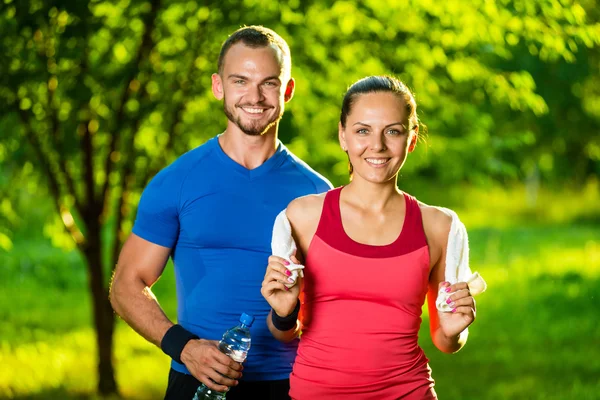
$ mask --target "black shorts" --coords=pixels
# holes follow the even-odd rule
[[[264,381],[239,381],[238,385],[230,389],[226,396],[227,400],[251,400],[255,399],[266,400],[290,400],[289,394],[289,378],[284,380]],[[167,391],[166,389],[165,400],[192,400],[200,382],[192,376],[187,374],[181,373],[171,369],[169,373]]]

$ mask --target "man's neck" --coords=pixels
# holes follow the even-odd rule
[[[277,148],[277,131],[278,125],[274,125],[261,135],[248,135],[243,132],[236,126],[229,123],[227,128],[223,134],[219,136],[219,143],[223,151],[233,160],[247,169],[251,170],[260,166],[276,152]]]

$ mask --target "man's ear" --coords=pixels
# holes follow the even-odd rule
[[[284,96],[284,102],[288,102],[292,99],[295,89],[295,80],[292,78],[290,78],[287,83],[286,86]]]
[[[213,94],[217,100],[222,100],[224,96],[222,79],[220,75],[216,73],[213,73],[211,77],[212,85],[212,90]]]

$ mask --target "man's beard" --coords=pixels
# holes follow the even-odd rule
[[[279,122],[282,117],[283,113],[282,111],[271,120],[265,123],[261,121],[252,121],[245,123],[243,123],[240,116],[236,118],[233,112],[227,105],[226,98],[223,101],[223,108],[224,112],[228,119],[236,125],[241,131],[250,136],[259,136],[266,132],[270,128]]]

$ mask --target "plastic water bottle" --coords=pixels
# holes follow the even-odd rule
[[[250,328],[255,320],[253,316],[243,313],[240,317],[238,325],[226,331],[223,336],[218,345],[220,351],[227,355],[236,361],[242,363],[246,358],[251,345]],[[209,388],[202,383],[197,390],[193,400],[222,400],[226,399],[226,392],[217,392]]]

